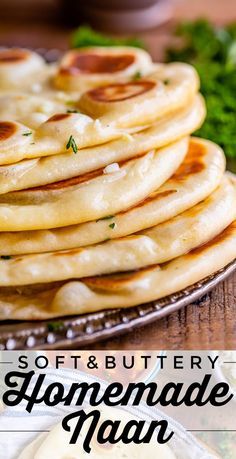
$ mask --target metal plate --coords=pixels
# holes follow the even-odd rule
[[[142,326],[167,315],[199,299],[227,277],[236,269],[236,260],[235,260],[216,273],[189,287],[181,291],[159,300],[124,309],[111,309],[95,313],[85,314],[79,316],[67,317],[53,322],[54,326],[52,331],[52,321],[28,322],[14,323],[6,322],[0,325],[0,350],[33,349],[64,349],[72,347],[80,348],[108,338],[116,336],[132,330],[136,327]]]

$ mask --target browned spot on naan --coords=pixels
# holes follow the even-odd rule
[[[152,193],[147,197],[143,200],[133,206],[130,207],[124,211],[118,212],[120,213],[116,215],[121,215],[126,213],[131,210],[135,210],[137,208],[142,207],[149,204],[150,203],[160,199],[162,199],[168,196],[177,192],[177,190],[173,190],[175,189],[171,190],[168,190],[161,192],[156,191]]]
[[[154,201],[162,199],[173,194],[177,192],[177,190],[173,189],[169,189],[171,190],[168,190],[161,192],[156,191],[154,192],[149,196],[139,203],[134,206],[136,207],[141,207],[144,205]]]
[[[66,188],[84,183],[103,175],[104,174],[103,170],[105,169],[101,168],[96,170],[95,170],[75,177],[60,181],[49,184],[31,188],[29,188],[23,191],[44,191],[61,189]],[[119,164],[121,167],[126,165],[130,162],[135,160],[146,154],[146,153],[143,153],[143,152],[130,159],[121,161],[120,160]],[[19,190],[14,193],[19,193],[23,190]]]
[[[10,49],[8,50],[4,50],[0,51],[0,64],[3,63],[3,64],[8,63],[13,63],[26,60],[28,58],[29,54],[27,51],[19,49]]]
[[[186,157],[184,161],[173,176],[173,180],[180,181],[185,180],[189,175],[196,174],[202,172],[206,167],[204,160],[205,154],[206,156],[207,151],[206,147],[202,144],[195,142],[191,140],[188,152]]]
[[[14,134],[17,130],[17,129],[16,125],[12,122],[8,122],[0,121],[0,141],[4,141],[14,135]]]
[[[78,176],[68,179],[56,182],[49,184],[27,189],[27,191],[40,191],[57,190],[70,187],[72,186],[79,185],[83,183],[91,180],[103,174],[103,169],[99,169],[94,171]]]
[[[156,82],[148,80],[143,80],[138,82],[126,83],[122,83],[112,84],[101,87],[88,91],[87,94],[89,97],[99,102],[117,102],[126,100],[135,97],[139,96],[153,89],[157,84]]]
[[[64,120],[69,117],[70,117],[70,114],[68,113],[58,113],[60,114],[56,114],[51,117],[46,121],[49,122],[55,122]]]
[[[188,256],[197,256],[204,252],[206,250],[222,243],[227,239],[233,235],[235,233],[236,235],[236,221],[235,221],[230,225],[222,232],[213,239],[202,245],[194,249],[189,252]]]
[[[90,74],[99,73],[112,73],[119,72],[125,69],[134,63],[135,58],[133,54],[108,55],[102,55],[89,52],[88,53],[82,52],[77,52],[72,54],[71,58],[67,66],[62,67],[60,70],[60,74],[69,74],[76,75],[79,73],[85,73]]]

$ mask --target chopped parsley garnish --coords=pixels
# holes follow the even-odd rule
[[[26,132],[22,134],[24,136],[28,136],[32,135],[32,131],[28,131],[30,132]]]
[[[176,34],[183,39],[183,46],[177,48],[173,47],[167,51],[167,61],[182,61],[192,64],[196,69],[200,77],[201,83],[201,91],[206,100],[207,110],[207,115],[206,120],[202,127],[196,132],[196,135],[213,141],[219,144],[224,150],[228,158],[236,158],[236,100],[235,96],[236,90],[236,24],[230,24],[223,28],[219,27],[215,27],[212,23],[206,20],[199,20],[192,22],[185,22],[180,24],[177,29]]]
[[[74,137],[71,135],[66,146],[66,148],[67,150],[71,148],[75,154],[78,152],[78,148],[76,143]]]
[[[80,113],[79,110],[75,109],[69,109],[68,108],[67,113]]]
[[[166,85],[168,85],[170,82],[170,80],[168,79],[166,79],[162,82]]]
[[[140,71],[137,71],[133,76],[132,80],[133,79],[135,81],[136,81],[142,78],[142,75]]]
[[[61,321],[56,321],[54,322],[49,322],[47,325],[48,331],[53,332],[55,332],[61,329],[62,327],[63,329],[64,323]]]
[[[114,222],[110,224],[109,223],[109,227],[112,229],[113,229],[117,226],[115,222]]]
[[[9,255],[3,255],[2,254],[1,259],[6,260],[12,259],[11,258],[11,256]]]
[[[88,26],[81,26],[75,30],[72,35],[71,40],[71,46],[75,48],[87,47],[96,46],[102,46],[106,47],[113,46],[131,46],[139,48],[145,48],[144,43],[139,39],[135,37],[125,38],[117,38],[108,36],[100,33],[94,30]]]

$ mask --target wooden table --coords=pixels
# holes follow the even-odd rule
[[[127,350],[132,349],[143,350],[148,349],[152,350],[163,349],[179,350],[228,349],[236,349],[236,273],[199,301],[150,325],[137,329],[126,335],[105,341],[90,347],[90,349],[109,350]]]
[[[182,310],[152,324],[136,330],[124,336],[112,339],[90,347],[94,349],[118,349],[122,350],[135,349],[236,349],[236,273],[200,301]],[[17,20],[18,13],[16,8],[17,15],[11,14],[9,19],[5,17],[0,29],[0,45],[7,45],[30,46],[37,48],[45,47],[67,49],[70,30],[65,26],[52,22],[53,15],[52,8],[48,17],[42,14],[44,21],[40,22],[40,17],[37,13],[37,19],[24,20],[24,13],[21,17],[21,21]],[[220,25],[228,20],[236,20],[236,0],[191,0],[180,0],[176,6],[175,20],[187,18],[192,19],[198,16],[205,16],[209,17]],[[174,26],[174,22],[142,34],[154,59],[162,59],[164,47],[172,41],[172,33]]]

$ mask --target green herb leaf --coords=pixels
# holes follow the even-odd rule
[[[114,222],[110,224],[109,223],[109,227],[112,229],[113,229],[117,226],[115,222]]]
[[[236,90],[236,24],[231,24],[224,28],[215,28],[213,24],[205,20],[196,20],[198,21],[181,23],[178,27],[176,33],[180,36],[184,43],[182,47],[167,49],[167,61],[184,61],[191,64],[195,67],[199,74],[201,82],[201,91],[206,100],[207,110],[207,115],[206,120],[202,127],[195,133],[197,136],[209,139],[217,143],[224,149],[225,153],[228,158],[236,158],[236,100],[235,96]],[[232,168],[236,168],[235,164]]]
[[[29,136],[32,135],[32,132],[30,131],[28,132],[26,132],[21,135],[25,136]]]
[[[80,113],[79,110],[75,109],[69,109],[68,108],[67,113]]]
[[[71,37],[71,46],[75,48],[87,47],[94,46],[131,46],[139,48],[145,48],[144,43],[139,39],[134,37],[128,38],[116,38],[105,35],[98,32],[94,30],[88,26],[81,26],[74,31]]]
[[[53,332],[55,332],[59,330],[64,327],[64,323],[61,321],[56,321],[58,322],[54,321],[56,322],[49,322],[47,325],[48,331]]]
[[[11,258],[11,256],[7,255],[3,255],[2,254],[1,259],[6,260],[12,259]]]
[[[66,146],[66,148],[67,150],[71,148],[75,154],[78,152],[78,148],[76,143],[74,137],[71,135]]]
[[[135,81],[136,81],[142,78],[142,75],[140,71],[138,71],[133,75],[132,79]]]

